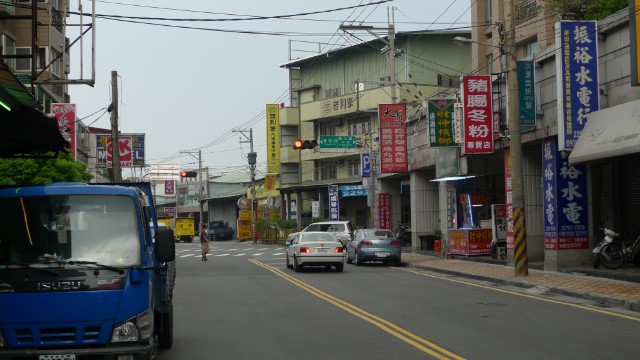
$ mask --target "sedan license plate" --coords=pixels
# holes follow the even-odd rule
[[[75,354],[61,354],[59,355],[41,355],[39,356],[39,360],[74,360],[76,359]]]
[[[318,248],[317,247],[316,252],[323,253],[327,253],[328,251],[328,249],[324,248]]]
[[[376,252],[375,255],[377,257],[387,257],[391,254],[388,252]]]

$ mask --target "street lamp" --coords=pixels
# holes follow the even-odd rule
[[[496,48],[502,51],[502,47],[497,45],[489,44],[484,43],[467,38],[457,36],[459,37],[454,37],[453,40],[454,44],[461,46],[465,46],[465,45],[474,43],[480,45]]]

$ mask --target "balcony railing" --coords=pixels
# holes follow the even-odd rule
[[[515,5],[515,21],[516,25],[520,24],[524,22],[537,16],[538,12],[538,8],[536,0],[523,0],[519,3]]]

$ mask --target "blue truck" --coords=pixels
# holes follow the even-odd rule
[[[173,231],[167,228],[158,228],[151,190],[149,184],[105,184],[57,183],[40,186],[17,186],[0,188],[0,327],[0,359],[76,360],[89,359],[157,359],[158,348],[170,348],[173,341],[173,314],[172,295],[175,279],[175,245]]]

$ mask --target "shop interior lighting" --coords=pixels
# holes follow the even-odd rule
[[[10,106],[2,101],[1,99],[0,102],[0,106],[7,110],[7,111],[11,111],[12,110]]]
[[[429,180],[433,182],[444,181],[451,181],[462,180],[477,177],[474,175],[467,175],[465,176],[455,176],[445,177],[431,180]]]

